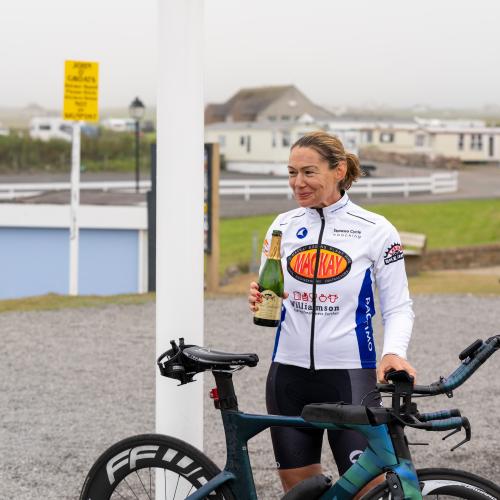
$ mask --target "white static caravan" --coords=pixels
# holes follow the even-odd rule
[[[60,118],[54,117],[35,117],[30,122],[30,127],[29,134],[32,139],[38,139],[44,141],[48,141],[55,139],[64,140],[71,143],[72,137],[72,125]]]

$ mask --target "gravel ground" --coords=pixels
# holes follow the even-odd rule
[[[132,434],[154,431],[154,304],[137,306],[112,306],[101,309],[64,310],[52,312],[10,313],[0,315],[1,346],[0,351],[0,439],[2,454],[0,469],[0,499],[30,500],[76,499],[87,471],[99,453],[115,441]],[[500,359],[497,354],[458,392],[452,402],[441,396],[420,406],[427,411],[440,408],[458,407],[470,418],[473,428],[473,441],[452,453],[448,449],[459,440],[458,435],[442,443],[440,434],[408,433],[411,441],[429,441],[430,447],[413,447],[414,460],[419,467],[442,466],[466,469],[492,479],[500,480],[500,463],[497,459],[500,440],[498,436],[500,385],[498,370]],[[417,321],[409,356],[419,371],[419,382],[427,384],[457,367],[459,351],[478,337],[485,338],[498,332],[499,299],[468,296],[418,296],[414,299]],[[251,325],[243,298],[220,298],[206,301],[206,345],[229,351],[258,352],[262,361],[259,366],[236,374],[234,378],[241,409],[254,412],[265,412],[263,395],[265,379],[273,342],[272,331]],[[260,499],[278,499],[280,491],[274,470],[269,436],[266,431],[249,444]],[[207,397],[205,411],[205,450],[220,466],[225,462],[220,422]],[[324,454],[325,469],[333,474],[335,469],[327,449]],[[210,376],[205,376],[206,390],[213,385]],[[235,318],[244,318],[234,329]]]

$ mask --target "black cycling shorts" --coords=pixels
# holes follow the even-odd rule
[[[342,402],[349,404],[363,404],[367,406],[380,406],[381,400],[379,393],[375,391],[376,385],[376,369],[330,369],[313,371],[309,369],[273,362],[270,367],[266,387],[266,401],[268,413],[278,415],[299,416],[304,406],[311,403]],[[323,435],[323,429],[301,429],[290,427],[271,427],[271,434],[277,467],[281,469],[296,468],[320,463]],[[329,443],[340,474],[344,473],[356,460],[367,445],[367,439],[361,434],[352,430],[327,431]]]

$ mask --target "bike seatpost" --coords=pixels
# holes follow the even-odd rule
[[[238,411],[238,403],[234,388],[231,372],[219,371],[212,371],[216,382],[217,392],[213,397],[215,405],[217,409]]]

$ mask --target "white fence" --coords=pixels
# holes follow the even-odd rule
[[[66,182],[38,183],[34,182],[32,183],[0,183],[0,199],[13,199],[38,195],[44,192],[53,191],[63,191],[70,190],[71,186],[70,182]],[[135,192],[135,181],[97,181],[93,182],[80,182],[80,190],[114,191],[129,192]],[[140,181],[139,186],[141,192],[150,189],[151,181]]]
[[[456,171],[449,173],[437,173],[425,176],[394,178],[364,178],[355,183],[348,192],[358,194],[365,194],[369,199],[375,195],[392,194],[401,194],[406,197],[413,193],[424,193],[439,194],[456,192],[458,188],[458,175]],[[249,200],[252,196],[273,195],[282,195],[292,199],[292,194],[286,178],[270,179],[220,180],[219,191],[221,196],[243,196],[245,200]],[[70,190],[70,182],[58,182],[56,183],[10,183],[0,184],[0,199],[11,199],[32,196],[48,191]],[[102,182],[82,182],[79,187],[83,190],[93,190],[135,192],[135,181],[104,181]],[[144,191],[150,188],[150,181],[140,181],[140,190]]]
[[[350,188],[349,193],[364,194],[371,199],[374,195],[391,194],[401,194],[406,197],[413,193],[424,193],[439,194],[456,192],[458,188],[458,175],[456,171],[451,173],[438,173],[427,176],[395,178],[362,178]],[[220,195],[238,195],[243,196],[245,200],[249,200],[251,196],[262,195],[283,195],[291,199],[292,195],[287,179],[253,180],[221,180],[220,185]]]

